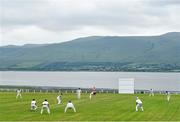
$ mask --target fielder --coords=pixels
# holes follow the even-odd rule
[[[170,92],[166,91],[167,99],[168,103],[170,100],[170,96],[171,98]]]
[[[81,97],[81,89],[79,87],[76,92],[77,94],[77,99],[80,99]]]
[[[22,98],[21,91],[21,89],[18,89],[17,91],[16,100],[18,97]]]
[[[43,113],[44,109],[47,109],[48,114],[50,114],[49,104],[47,100],[45,99],[46,100],[42,103],[41,114]]]
[[[150,93],[149,96],[154,96],[154,92],[153,89],[150,89]]]
[[[65,106],[65,111],[64,111],[66,114],[67,109],[73,109],[74,112],[76,112],[76,110],[72,102],[70,100],[67,104],[66,108]]]
[[[141,108],[142,111],[144,111],[142,104],[142,102],[137,96],[136,101],[136,113],[138,110],[138,108]]]
[[[91,92],[89,97],[91,101],[92,95],[96,95],[96,89],[97,88],[93,87],[92,92]]]
[[[57,101],[58,103],[56,104],[61,104],[62,98],[60,94],[58,97],[57,95]]]
[[[31,102],[31,110],[36,110],[37,108],[36,102],[34,98]]]

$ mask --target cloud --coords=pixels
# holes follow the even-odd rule
[[[178,0],[149,0],[145,1],[147,4],[150,4],[154,6],[167,6],[173,5],[177,6],[175,5],[180,5],[180,1]]]
[[[48,43],[61,42],[69,40],[83,36],[100,35],[154,35],[163,33],[171,31],[180,31],[179,17],[180,9],[180,4],[179,0],[115,0],[0,0],[2,4],[1,5],[1,23],[2,37],[3,45],[10,44],[40,43]]]

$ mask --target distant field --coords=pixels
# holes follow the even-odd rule
[[[150,97],[144,94],[129,95],[109,94],[99,94],[90,101],[89,98],[89,94],[82,94],[82,100],[77,100],[75,94],[63,94],[63,102],[60,106],[56,104],[56,100],[57,94],[55,93],[23,93],[23,99],[15,100],[16,93],[8,92],[0,92],[0,121],[57,121],[61,120],[68,121],[78,121],[83,120],[98,121],[119,121],[123,120],[128,121],[142,120],[149,121],[180,121],[180,95],[172,95],[170,103],[166,102],[166,95],[157,95],[154,97]],[[40,107],[42,102],[46,97],[50,104],[51,114],[44,113],[42,116],[40,113]],[[143,102],[144,112],[138,111],[140,112],[135,112],[135,99],[137,95]],[[72,100],[77,110],[77,113],[75,113],[70,110],[66,113],[64,113],[64,109],[66,104],[68,100]],[[32,98],[36,98],[39,108],[34,112],[30,111],[30,103]]]

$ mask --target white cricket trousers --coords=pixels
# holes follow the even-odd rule
[[[170,99],[170,95],[167,95],[167,100],[169,103]]]
[[[81,98],[81,94],[79,92],[77,95],[78,100],[79,99]]]
[[[64,113],[65,112],[66,114],[67,109],[73,109],[74,112],[76,112],[76,110],[74,106],[66,106]]]
[[[57,99],[59,105],[60,103],[61,105],[61,100],[59,99]]]
[[[21,93],[17,93],[16,98],[17,100],[18,97],[22,98],[22,97]]]
[[[154,93],[150,93],[149,96],[154,96]]]
[[[93,92],[91,92],[89,97],[91,101],[91,99],[93,94]]]
[[[41,115],[43,113],[44,109],[46,109],[48,113],[49,114],[50,114],[50,110],[48,106],[42,106],[41,111]]]
[[[36,104],[35,106],[31,106],[31,110],[36,110],[37,108]]]
[[[142,106],[142,104],[137,104],[136,107],[136,111],[138,111],[138,107],[139,109],[140,107],[143,112],[144,110]]]

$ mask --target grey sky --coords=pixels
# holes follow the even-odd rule
[[[115,36],[130,35],[156,35],[168,32],[175,31],[180,31],[180,0],[0,0],[0,5],[1,13],[0,20],[1,18],[0,25],[1,33],[0,35],[1,45],[14,44],[19,45],[29,43],[54,43],[66,41],[76,38],[81,37],[97,35],[104,36],[111,35],[109,36],[117,35]]]

